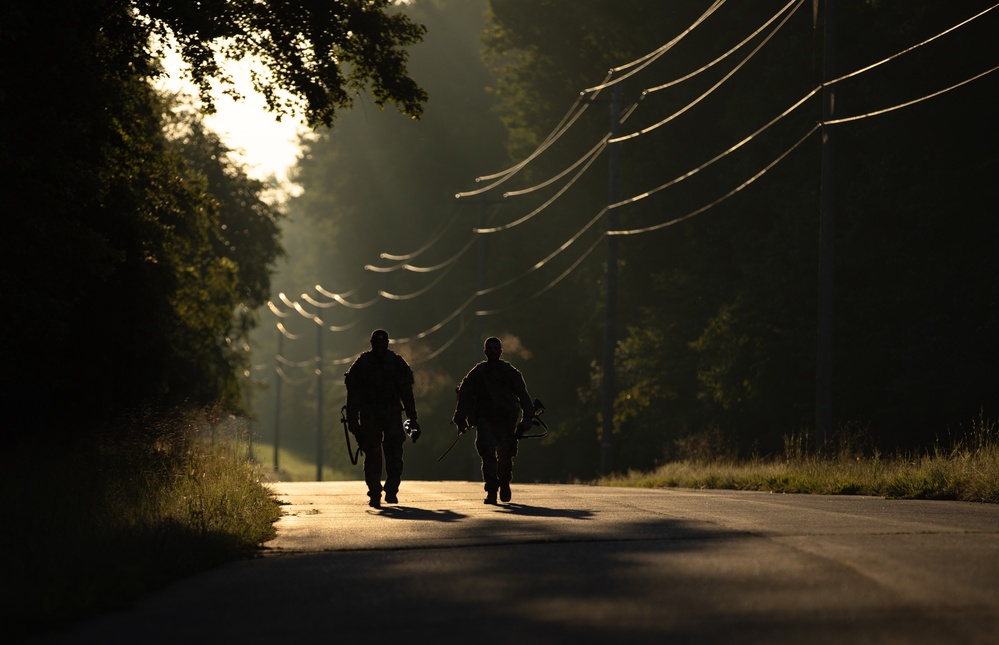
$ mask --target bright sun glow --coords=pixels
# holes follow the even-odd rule
[[[296,192],[288,179],[288,171],[295,164],[300,151],[297,135],[308,130],[292,117],[284,117],[281,122],[277,122],[274,115],[267,111],[263,98],[254,92],[250,80],[250,69],[248,64],[228,63],[226,70],[234,80],[236,89],[244,98],[239,102],[219,92],[215,94],[216,114],[205,117],[205,124],[220,136],[225,143],[234,150],[234,157],[247,166],[247,175],[262,180],[272,176],[276,178],[284,192],[292,193]],[[171,91],[183,91],[196,97],[197,93],[194,86],[181,75],[182,63],[179,56],[172,51],[163,62],[169,77],[162,80],[160,86]]]

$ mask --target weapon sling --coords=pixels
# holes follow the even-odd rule
[[[544,405],[539,399],[535,398],[533,403],[534,407],[534,413],[531,419],[532,426],[538,426],[542,428],[543,432],[535,434],[524,434],[517,439],[536,438],[540,438],[546,436],[549,430],[547,425],[541,417],[546,409]]]
[[[532,425],[541,427],[544,432],[533,434],[524,434],[517,439],[536,438],[540,438],[546,436],[549,430],[548,426],[541,417],[546,409],[542,402],[537,397],[534,401],[534,413],[531,420]],[[460,433],[444,453],[440,455],[437,460],[439,462],[448,455],[458,442],[464,433]]]
[[[438,457],[437,462],[439,462],[453,449],[460,439],[464,433],[459,433],[454,441],[448,448],[445,452]]]
[[[346,416],[346,404],[341,409],[341,423],[343,424],[347,449],[352,465],[356,465],[360,454],[362,451],[359,443],[356,453],[351,449],[350,433]]]

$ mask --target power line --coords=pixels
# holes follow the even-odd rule
[[[391,300],[399,301],[412,299],[423,295],[440,283],[457,264],[451,263],[441,274],[430,283],[418,291],[407,294],[394,294],[380,289],[378,293],[381,297]]]
[[[653,189],[610,205],[608,208],[612,209],[641,200],[692,176],[734,152],[751,141],[798,108],[818,93],[821,88],[815,88],[779,115],[757,130],[736,144],[702,164]]]
[[[350,309],[365,309],[375,304],[379,301],[380,297],[377,296],[369,301],[361,303],[355,303],[347,300],[340,294],[331,293],[321,289],[319,285],[316,286],[317,291],[334,299],[338,303]]]
[[[459,216],[459,212],[455,211],[451,218],[438,229],[425,244],[416,250],[410,253],[402,255],[395,255],[387,253],[380,253],[379,258],[394,261],[405,262],[418,256],[427,250],[439,241]],[[382,271],[388,269],[378,269]]]
[[[630,235],[650,232],[680,223],[705,212],[739,192],[754,182],[777,164],[798,147],[816,131],[820,128],[821,124],[816,124],[808,133],[752,177],[729,192],[710,203],[685,215],[654,225],[637,229],[608,231],[606,235]]]
[[[639,131],[611,139],[608,143],[616,143],[635,138],[657,129],[673,120],[688,111],[717,90],[722,85],[727,81],[756,55],[776,34],[788,21],[802,4],[804,0],[799,0],[798,4],[770,34],[750,52],[747,56],[710,88],[695,99],[666,118]]]
[[[716,65],[740,49],[746,44],[758,35],[771,24],[790,7],[796,2],[800,5],[802,0],[792,0],[775,14],[765,23],[739,43],[717,58],[698,69],[684,76],[655,87],[649,88],[643,91],[642,96],[666,89],[681,83],[694,77]],[[792,13],[798,10],[796,6]]]
[[[840,124],[877,116],[904,108],[936,97],[979,79],[999,69],[999,65],[958,83],[928,95],[883,109],[855,116],[828,120],[822,123],[826,125]]]
[[[936,97],[979,79],[998,70],[997,66],[943,89],[922,97],[883,109],[855,116],[823,121],[812,127],[805,135],[768,165],[748,180],[731,191],[707,205],[683,216],[652,226],[629,230],[608,231],[607,235],[629,235],[655,231],[682,222],[706,211],[737,193],[755,181],[797,148],[812,134],[822,126],[851,122],[880,115],[910,106]],[[691,172],[654,190],[610,206],[613,208],[636,201],[690,176]],[[817,90],[814,90],[788,110],[793,110],[805,100],[814,95]],[[733,150],[731,149],[708,162],[703,167],[712,163]],[[764,129],[768,127],[788,113],[787,111],[779,117],[765,126]],[[738,147],[750,139],[746,138]]]
[[[636,63],[641,62],[636,68],[625,74],[590,88],[584,89],[582,93],[587,94],[600,91],[621,82],[645,68],[663,55],[694,30],[724,4],[726,0],[716,0],[695,22],[673,39],[640,59],[611,70],[611,74],[636,65]]]
[[[294,379],[288,376],[280,366],[276,366],[276,372],[281,379],[287,384],[293,386],[297,386],[313,380],[313,376],[307,376]]]
[[[938,34],[909,47],[877,62],[844,75],[826,83],[826,85],[831,85],[853,77],[882,65],[953,32],[992,11],[999,8],[999,4],[996,4]]]
[[[582,175],[586,172],[599,156],[605,147],[609,136],[607,135],[588,153],[589,159],[570,181],[563,186],[550,198],[540,206],[530,213],[512,222],[500,226],[489,228],[474,228],[473,232],[487,234],[507,230],[525,222],[537,215],[558,199],[570,188],[574,185]]]
[[[605,234],[602,233],[597,239],[582,255],[557,277],[535,293],[513,304],[500,308],[489,310],[481,310],[474,312],[476,316],[487,316],[492,315],[518,307],[548,291],[559,283],[576,269],[597,247],[604,239]]]
[[[431,360],[449,348],[463,333],[466,327],[464,320],[462,318],[462,323],[458,331],[449,339],[443,344],[435,350],[428,354],[417,358],[413,358],[408,361],[411,365],[417,365]]]
[[[471,191],[457,193],[454,198],[459,199],[479,195],[489,191],[506,181],[552,146],[582,115],[593,101],[595,95],[587,100],[581,97],[577,99],[567,116],[572,113],[579,104],[583,104],[582,108],[575,112],[567,122],[563,119],[564,125],[557,126],[557,130],[552,132],[538,148],[522,161],[507,170],[489,176],[476,178],[476,182],[496,178],[500,179],[482,188]]]
[[[284,318],[288,316],[288,313],[282,311],[274,305],[273,301],[268,300],[266,304],[269,309],[277,316],[281,318]]]
[[[409,337],[396,339],[391,342],[403,344],[421,339],[437,331],[461,313],[477,298],[477,294],[473,294],[460,306],[448,316],[438,323],[429,328],[424,331]]]
[[[485,295],[514,283],[544,266],[555,257],[565,250],[577,240],[591,227],[601,219],[608,209],[605,207],[594,217],[565,242],[558,247],[550,254],[530,267],[525,271],[513,278],[492,287],[481,289],[476,292],[475,296]]]
[[[449,266],[458,260],[472,245],[477,239],[473,236],[462,249],[452,256],[444,261],[436,265],[420,267],[409,264],[402,264],[391,267],[376,267],[372,265],[365,265],[363,269],[371,271],[383,273],[392,272],[398,270],[404,270],[417,273],[427,273],[436,271]]]
[[[275,357],[278,362],[285,366],[299,368],[310,367],[315,365],[315,357],[310,358],[303,361],[291,361],[280,354]]]
[[[502,194],[504,198],[526,194],[547,186],[560,179],[577,167],[587,159],[600,153],[607,142],[609,135],[605,135],[593,148],[568,167],[558,174],[541,183],[535,185],[524,189],[513,191],[509,191]],[[478,232],[484,232],[482,229]]]
[[[292,340],[296,340],[300,338],[300,335],[289,332],[283,324],[279,322],[276,327],[282,335]]]
[[[404,343],[424,338],[441,328],[461,313],[478,297],[508,286],[541,268],[572,244],[609,210],[644,199],[701,171],[747,144],[814,96],[822,88],[816,88],[765,125],[727,150],[701,165],[654,189],[612,204],[603,209],[580,230],[546,257],[515,277],[488,288],[479,289],[454,312],[439,323],[420,333],[410,337],[397,339],[393,342]],[[803,143],[821,124],[815,126],[794,144],[752,177],[724,195],[704,206],[683,216],[651,226],[636,229],[607,231],[606,235],[631,235],[662,229],[703,213],[740,191],[757,180]],[[871,65],[831,81],[826,85],[842,81],[868,71],[945,35],[999,7],[996,5],[932,37]],[[826,121],[827,125],[847,122],[878,115],[929,99],[973,81],[998,69],[994,68],[952,86],[921,98],[878,111],[846,118]],[[411,265],[400,265],[396,267],[378,267],[383,273],[400,268],[425,272],[452,267],[454,262],[475,242],[474,236],[455,256],[440,264],[429,267],[415,267]],[[592,162],[607,143],[626,140],[632,135],[611,140],[606,138],[568,169],[536,188],[546,186],[563,177],[585,160]],[[409,300],[424,294],[443,279],[443,274],[427,287],[410,294],[400,295],[381,290],[378,296],[394,300]],[[562,135],[581,113],[570,111],[556,129],[545,141],[549,144]],[[375,303],[377,298],[365,303],[353,303],[346,300],[343,294],[333,294],[316,285],[318,291],[349,308],[360,309]],[[603,233],[597,242],[578,260],[553,282],[531,297],[536,297],[556,284],[577,267],[584,257],[588,256],[603,237]],[[381,257],[388,259],[413,258],[442,237],[440,233],[413,254],[394,256],[382,253]],[[473,229],[476,233],[504,230],[536,215],[542,209],[537,209],[526,217],[506,225],[489,229]],[[802,4],[801,0],[768,37],[750,55],[755,54],[786,22]],[[786,10],[787,6],[752,35],[731,51],[739,48],[760,32]],[[494,178],[515,172],[533,158],[535,154],[509,170],[489,177]],[[478,194],[495,186],[498,182],[482,190],[459,194],[459,197]],[[730,76],[745,64],[749,57],[725,77]],[[480,310],[484,316],[502,310]],[[283,313],[268,303],[273,312],[279,316]],[[530,192],[526,190],[508,193],[512,195]],[[455,218],[443,227],[444,231]],[[547,207],[554,199],[542,207]]]

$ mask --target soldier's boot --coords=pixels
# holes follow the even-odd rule
[[[510,502],[512,497],[511,487],[509,483],[501,483],[499,493],[500,500],[503,502]]]

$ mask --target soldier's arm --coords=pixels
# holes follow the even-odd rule
[[[460,429],[467,428],[469,421],[469,417],[472,413],[474,409],[474,399],[475,393],[473,383],[475,376],[475,369],[473,368],[461,381],[456,389],[456,408],[452,420]]]
[[[533,400],[528,391],[524,377],[519,371],[514,368],[514,388],[515,394],[518,399],[523,415],[522,423],[529,424],[534,414],[534,409]]]
[[[417,413],[413,391],[414,379],[413,372],[405,360],[400,357],[399,359],[402,369],[402,376],[399,389],[404,410],[408,419],[413,421],[417,420]]]
[[[345,386],[347,394],[346,399],[346,415],[348,426],[352,431],[356,431],[359,425],[359,416],[361,396],[359,385],[357,362],[356,360],[345,374]]]
[[[527,388],[525,379],[520,371],[515,368],[513,368],[514,376],[513,382],[514,384],[514,391],[524,415],[525,418],[530,418],[534,414],[533,400],[530,395]]]

